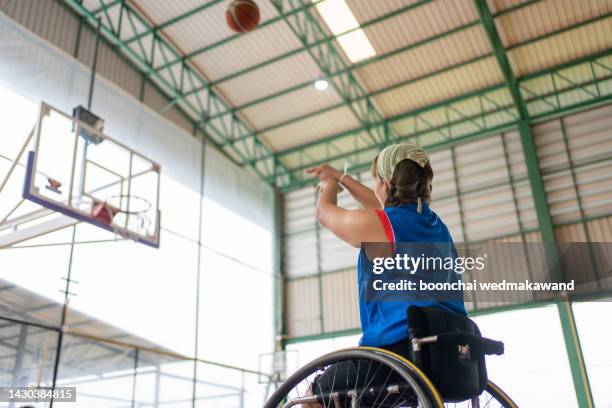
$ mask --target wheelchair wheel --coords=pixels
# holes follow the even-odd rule
[[[447,407],[494,408],[517,408],[517,406],[500,388],[490,381],[486,389],[477,399],[456,403],[444,403],[438,391],[424,373],[411,362],[403,357],[383,349],[364,347],[357,347],[332,352],[313,361],[297,371],[278,387],[266,403],[263,408],[284,408],[308,406],[320,406],[326,408],[348,407],[353,408],[406,408],[410,407],[435,408]],[[321,387],[322,373],[332,367],[326,376],[326,383]],[[353,379],[346,373],[352,369]],[[344,366],[348,369],[337,369]]]
[[[299,369],[277,388],[263,408],[283,408],[307,406],[312,403],[328,408],[350,407],[355,408],[412,407],[439,408],[444,406],[441,397],[433,385],[421,371],[408,360],[400,356],[382,349],[359,347],[337,351],[323,356]],[[331,375],[327,374],[326,383],[322,386],[320,374],[331,367]],[[349,381],[350,375],[345,375],[347,370],[352,372],[355,381]],[[346,367],[346,369],[338,369],[334,371],[334,367]]]

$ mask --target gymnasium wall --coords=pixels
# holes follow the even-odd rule
[[[502,241],[507,242],[533,242],[539,240],[538,224],[518,131],[512,131],[433,152],[431,158],[435,175],[433,185],[432,207],[446,222],[456,242]],[[609,180],[612,169],[612,104],[534,125],[533,132],[549,207],[559,241],[612,241],[612,185]],[[350,247],[319,226],[314,217],[315,195],[313,186],[284,194],[284,231],[286,295],[286,331],[289,338],[334,333],[358,332],[359,327],[356,273],[357,250]],[[352,208],[357,206],[344,191],[339,198],[339,204]],[[372,185],[372,178],[368,171],[357,175],[367,185]]]

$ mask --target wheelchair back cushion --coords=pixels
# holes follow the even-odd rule
[[[420,357],[415,356],[413,351],[412,358],[428,376],[437,387],[441,395],[447,402],[462,401],[478,395],[485,389],[487,382],[487,375],[484,355],[474,348],[467,345],[456,345],[432,343],[421,345]],[[433,336],[442,333],[457,331],[480,336],[480,331],[475,323],[467,317],[453,312],[436,308],[412,306],[408,308],[408,325],[411,338]]]

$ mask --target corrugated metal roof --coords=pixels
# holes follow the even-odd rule
[[[473,63],[463,67],[454,69],[445,73],[413,83],[385,93],[374,98],[386,116],[392,116],[421,107],[484,87],[503,82],[503,78],[497,67],[497,62],[493,56],[484,60]]]
[[[548,34],[555,31],[575,25],[589,19],[612,12],[612,2],[606,1],[582,1],[578,2],[574,0],[547,0],[538,2],[526,7],[499,17],[496,21],[496,25],[503,43],[507,47]]]
[[[442,0],[433,2],[397,15],[379,24],[366,27],[365,32],[379,55],[409,44],[418,42],[474,21],[478,18],[471,0]],[[383,10],[389,11],[387,1],[358,1],[359,8],[351,8],[358,15],[362,15],[360,22],[368,21],[378,15],[383,14]]]
[[[436,1],[392,0],[377,2],[366,0],[346,0],[378,54],[370,60],[351,65],[335,40],[327,44],[336,48],[344,62],[329,67],[320,55],[327,45],[324,41],[304,49],[304,43],[311,43],[330,32],[311,2],[304,5],[321,27],[322,32],[309,31],[300,39],[295,32],[295,15],[281,17],[272,2],[259,2],[263,26],[251,33],[236,35],[227,27],[224,15],[228,2],[212,0],[209,6],[198,0],[179,0],[174,2],[130,0],[155,25],[163,24],[160,34],[175,45],[232,106],[242,108],[238,113],[275,150],[282,150],[332,136],[341,131],[362,129],[365,121],[345,106],[312,116],[313,112],[341,104],[351,91],[345,89],[338,93],[332,85],[326,92],[315,93],[308,85],[328,70],[336,74],[333,86],[347,80],[347,68],[364,89],[378,114],[373,116],[377,121],[403,114],[493,85],[503,85],[505,81],[473,0],[440,0]],[[604,18],[612,9],[612,2],[595,0],[577,2],[570,0],[487,0],[515,76],[519,77],[611,48],[612,18]],[[552,80],[548,77],[536,79],[526,84],[527,91],[550,92]],[[512,114],[493,107],[487,121],[502,124],[512,122]],[[550,112],[550,101],[545,98],[529,104],[529,113]],[[514,104],[507,89],[500,89],[499,100],[489,99],[500,107]],[[169,82],[180,73],[180,63],[160,72]],[[137,25],[135,33],[124,21],[122,39],[143,32],[144,28]],[[566,92],[562,97],[578,103],[584,98],[579,91]],[[469,121],[452,130],[465,133],[478,131]],[[409,122],[394,121],[391,126],[402,133],[410,129]],[[585,82],[591,74],[583,67],[571,73]],[[459,110],[478,112],[473,100],[467,100]],[[159,52],[154,55],[154,64],[159,67],[169,60]],[[444,121],[442,111],[429,113],[441,125]],[[96,0],[86,0],[85,4],[92,9],[101,7]],[[151,48],[150,36],[143,36],[143,48]],[[129,44],[133,50],[141,46],[137,40]],[[425,134],[433,143],[440,136]],[[292,157],[282,157],[283,162],[295,162]],[[193,105],[197,102],[192,94],[188,99]],[[109,13],[117,13],[119,8],[112,8]],[[172,25],[163,23],[177,19]]]
[[[493,13],[497,13],[501,11],[506,10],[512,7],[522,4],[526,3],[530,0],[487,0],[488,5]]]
[[[244,109],[242,113],[256,128],[263,129],[287,119],[307,114],[318,110],[324,108],[335,105],[341,102],[341,97],[333,90],[326,92],[318,92],[313,86],[309,86],[296,91]],[[225,92],[230,96],[234,90]]]
[[[476,26],[452,36],[418,47],[355,70],[370,92],[373,92],[407,80],[418,78],[433,72],[452,67],[491,52],[486,36],[480,27]]]
[[[282,23],[278,23],[261,28],[242,36],[239,40],[233,41],[197,56],[193,61],[204,70],[213,81],[273,58],[292,50],[300,48],[301,43],[286,25]],[[283,79],[286,75],[290,75],[293,70],[285,65],[280,64],[271,78]],[[288,59],[300,64],[304,62],[304,57]],[[270,74],[269,69],[265,68],[261,70]],[[195,43],[193,47],[199,47]],[[311,64],[315,62],[310,59]]]
[[[282,150],[308,142],[319,139],[324,136],[355,128],[359,125],[355,117],[348,107],[340,107],[330,111],[310,117],[304,120],[266,132],[263,135],[266,141],[276,150]]]
[[[307,53],[301,53],[295,56],[275,63],[220,84],[219,87],[235,105],[239,106],[257,99],[277,92],[300,83],[308,81],[313,81],[320,76],[320,70]],[[232,66],[231,62],[223,62],[223,60],[217,60],[216,64]],[[270,78],[276,78],[273,82]]]
[[[347,3],[355,16],[360,23],[369,19],[376,18],[388,13],[409,5],[414,4],[419,2],[419,0],[388,0],[382,1],[360,0],[347,0]]]
[[[516,75],[521,76],[582,57],[600,51],[609,49],[612,45],[612,17],[539,41],[509,51],[508,56]]]

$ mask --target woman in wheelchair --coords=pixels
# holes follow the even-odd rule
[[[320,179],[317,188],[319,195],[316,211],[317,220],[337,237],[355,247],[362,248],[358,260],[359,303],[362,334],[359,348],[349,349],[324,356],[303,368],[277,390],[266,406],[270,407],[299,405],[311,408],[349,406],[353,408],[369,406],[428,406],[422,401],[433,401],[430,406],[442,405],[442,399],[431,381],[447,382],[449,376],[474,377],[469,391],[460,389],[453,395],[446,394],[446,400],[460,401],[480,393],[486,386],[486,375],[483,358],[481,371],[468,366],[467,373],[459,361],[459,370],[444,370],[429,380],[411,360],[418,359],[420,364],[436,364],[440,358],[447,359],[449,355],[422,354],[418,351],[433,339],[427,337],[434,321],[444,322],[437,332],[464,330],[470,338],[453,339],[443,332],[438,341],[454,344],[450,349],[455,354],[463,349],[464,357],[469,359],[469,353],[483,355],[487,351],[474,324],[468,319],[462,296],[449,301],[434,300],[420,301],[373,301],[365,295],[362,282],[371,254],[366,254],[361,244],[365,242],[387,243],[392,252],[395,243],[445,243],[456,254],[448,228],[436,213],[430,208],[433,173],[428,154],[415,144],[396,144],[384,148],[374,159],[371,169],[374,180],[374,188],[370,189],[346,173],[342,173],[328,165],[317,166],[306,171]],[[363,208],[350,210],[337,206],[337,195],[345,188]],[[407,310],[412,307],[410,316],[407,320]]]

